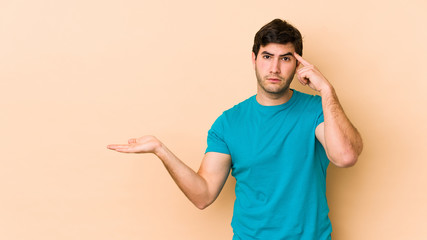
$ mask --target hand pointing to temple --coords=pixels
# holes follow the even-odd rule
[[[311,64],[295,52],[294,55],[297,60],[298,60],[300,67],[297,71],[297,77],[301,84],[303,85],[307,85],[311,88],[316,91],[323,92],[321,91],[331,87],[330,83],[328,81],[322,74],[315,66]]]

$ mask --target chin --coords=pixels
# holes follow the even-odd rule
[[[269,94],[280,95],[287,93],[289,91],[290,83],[289,84],[281,85],[269,83],[265,81],[262,82],[258,81],[258,87],[259,87],[265,92]]]
[[[271,90],[269,90],[267,89],[266,92],[270,94],[280,95],[284,94],[289,90],[287,89]]]
[[[265,88],[266,92],[273,94],[281,94],[286,93],[289,89],[289,85],[288,87],[274,88]]]

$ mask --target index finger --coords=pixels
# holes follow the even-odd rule
[[[311,64],[301,57],[298,53],[294,52],[294,54],[295,58],[305,66],[307,66],[311,65]]]

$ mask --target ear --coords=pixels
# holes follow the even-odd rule
[[[255,67],[256,57],[254,52],[252,52],[252,62],[254,69]]]

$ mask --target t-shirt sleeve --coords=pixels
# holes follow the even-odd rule
[[[320,96],[316,96],[317,104],[316,109],[317,107],[316,112],[317,116],[316,121],[316,125],[317,127],[320,123],[324,122],[324,118],[322,106],[322,102],[321,102],[322,100]]]
[[[320,124],[324,122],[324,118],[323,111],[321,111],[317,113],[316,123],[315,125],[316,127]]]
[[[323,168],[326,169],[329,163],[329,159],[328,158],[325,150],[322,144],[317,140],[316,141],[316,153],[317,155],[321,160]],[[323,122],[324,122],[324,118],[322,104],[322,100],[320,96],[316,96],[317,104],[316,109],[317,107],[316,114],[317,114],[316,119],[316,127]]]
[[[211,128],[208,132],[207,141],[207,148],[205,152],[205,153],[210,152],[217,152],[226,154],[230,154],[228,147],[224,139],[224,123],[225,117],[223,113],[221,116],[216,119]]]

